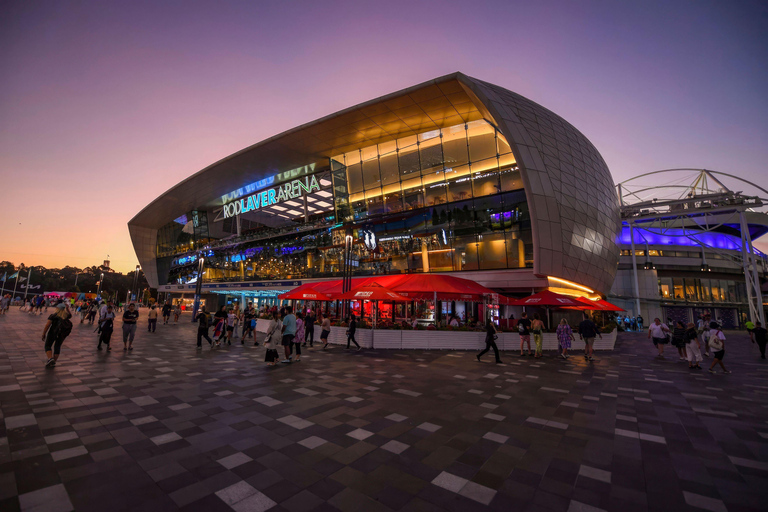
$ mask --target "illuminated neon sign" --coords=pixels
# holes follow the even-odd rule
[[[317,190],[320,190],[320,186],[315,176],[314,175],[301,179],[296,179],[282,185],[261,191],[227,204],[223,205],[223,214],[224,218],[228,218],[289,200],[298,198]]]

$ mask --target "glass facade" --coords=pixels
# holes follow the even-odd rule
[[[363,275],[524,268],[533,266],[532,236],[527,204],[519,171],[507,142],[488,121],[480,120],[382,143],[339,155],[330,159],[330,176],[324,165],[324,182],[329,183],[328,206],[309,204],[308,216],[283,228],[255,227],[238,239],[227,238],[207,246],[204,281],[266,280],[341,276],[346,229],[353,229],[352,263],[353,275]],[[197,241],[183,235],[185,228],[176,220],[162,229],[158,239],[158,257],[203,249]],[[187,283],[197,278],[197,266],[181,255],[170,268],[168,283]],[[233,228],[223,230],[229,236]]]
[[[660,296],[664,301],[703,303],[746,303],[746,284],[742,281],[717,279],[681,278],[662,277],[658,279]]]
[[[164,226],[158,231],[157,238],[157,257],[163,257],[172,256],[194,250],[211,242],[209,235],[207,212],[203,211],[199,211],[195,210],[181,216]]]

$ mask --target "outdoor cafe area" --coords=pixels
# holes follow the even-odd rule
[[[599,325],[605,325],[614,312],[621,309],[605,301],[562,295],[547,290],[519,299],[504,296],[472,281],[448,275],[395,275],[352,279],[349,291],[344,292],[342,279],[310,283],[298,287],[278,297],[283,304],[291,303],[297,311],[316,310],[334,319],[329,343],[346,344],[346,311],[351,311],[358,318],[357,341],[367,347],[392,348],[476,349],[484,344],[483,324],[489,318],[500,330],[497,343],[501,347],[519,345],[517,322],[524,310],[531,316],[537,311],[545,323],[544,350],[556,349],[557,341],[554,331],[561,318],[566,318],[573,327],[579,322],[583,311],[590,311]],[[615,331],[605,334],[603,342],[596,344],[596,349],[612,349],[615,338]],[[448,326],[454,314],[461,327]],[[266,329],[265,322],[257,323],[257,330]],[[319,326],[315,325],[315,339],[319,339]]]

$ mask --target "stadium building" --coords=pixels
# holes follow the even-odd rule
[[[612,287],[619,259],[620,205],[610,173],[601,155],[583,134],[556,114],[516,93],[456,72],[364,103],[290,130],[230,155],[182,181],[141,210],[128,224],[140,264],[152,288],[190,299],[199,278],[205,300],[221,302],[214,292],[231,299],[264,301],[304,283],[340,276],[344,266],[345,240],[350,236],[352,277],[409,273],[453,274],[479,283],[505,295],[521,296],[545,289],[576,295],[605,296]]]

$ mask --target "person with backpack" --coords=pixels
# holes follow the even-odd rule
[[[45,352],[48,359],[45,366],[48,367],[54,367],[60,355],[60,350],[64,340],[70,333],[72,329],[72,323],[71,321],[72,315],[64,302],[56,305],[57,312],[48,317],[48,321],[43,329],[42,339],[45,343]]]
[[[196,319],[198,321],[197,342],[197,349],[200,350],[202,349],[202,338],[205,338],[208,342],[212,349],[213,347],[213,343],[212,339],[208,336],[208,331],[210,323],[209,320],[209,316],[205,309],[205,306],[201,306]],[[219,346],[218,341],[215,346]]]
[[[687,359],[689,363],[689,369],[702,369],[699,363],[702,361],[702,357],[699,342],[699,335],[694,323],[688,323],[684,336],[686,344]]]
[[[725,350],[725,337],[716,322],[711,322],[710,327],[710,336],[708,344],[713,354],[714,359],[708,371],[711,373],[716,373],[714,370],[715,365],[718,364],[722,367],[724,373],[729,374],[733,372],[727,370],[723,363],[723,361]]]
[[[167,302],[163,305],[162,309],[163,325],[167,325],[170,318],[171,311],[172,309],[171,305]]]
[[[97,349],[100,350],[103,342],[107,347],[107,351],[111,351],[110,341],[114,328],[113,322],[114,322],[115,315],[111,302],[107,307],[106,312],[101,316],[100,323],[100,332],[99,341]]]

